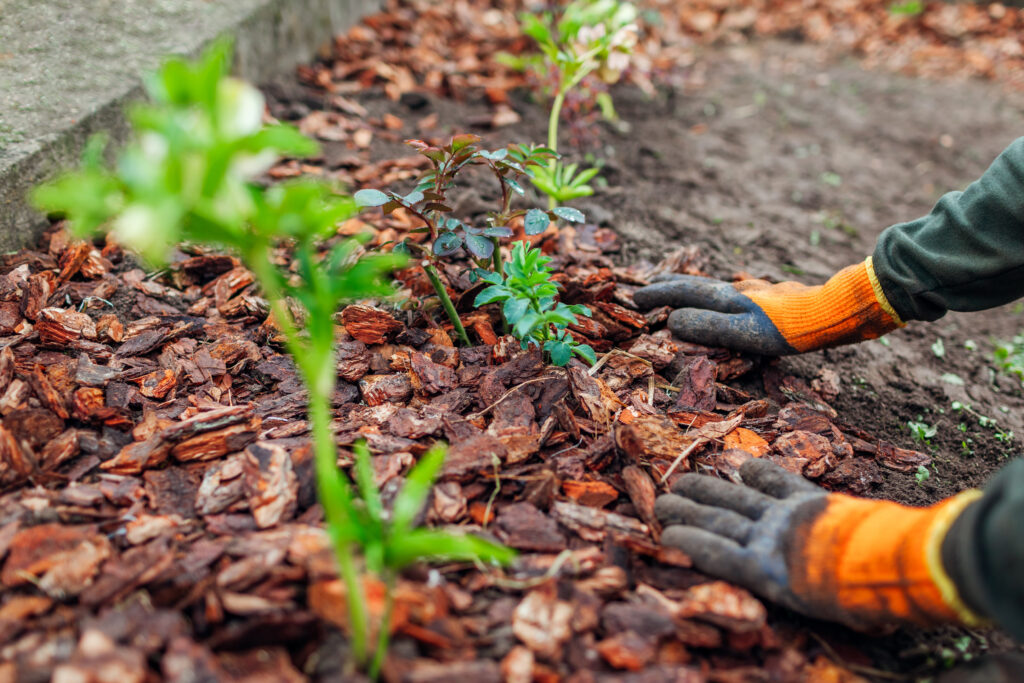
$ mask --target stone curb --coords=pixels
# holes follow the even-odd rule
[[[142,96],[141,76],[169,54],[195,56],[215,38],[228,33],[235,39],[235,72],[259,84],[313,57],[318,49],[364,16],[380,9],[383,0],[108,0],[84,3],[79,0],[0,0],[0,253],[12,251],[35,241],[48,222],[28,204],[27,194],[33,186],[77,162],[86,141],[94,132],[107,132],[115,145],[125,140],[129,130],[123,115],[125,104]]]

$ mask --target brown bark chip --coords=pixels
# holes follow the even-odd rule
[[[557,523],[529,503],[517,503],[504,507],[501,511],[495,524],[495,530],[500,539],[509,546],[522,550],[538,552],[557,553],[565,549],[567,544],[565,537],[559,529]]]
[[[246,448],[243,463],[243,473],[244,485],[250,508],[259,528],[263,529],[272,527],[293,517],[297,507],[298,481],[292,468],[292,461],[289,454],[283,447],[265,442],[256,442]]]
[[[392,335],[402,329],[403,325],[387,312],[371,306],[361,305],[350,305],[343,310],[341,316],[343,324],[350,335],[355,339],[366,344],[382,344]]]

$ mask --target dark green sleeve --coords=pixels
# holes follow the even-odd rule
[[[945,193],[928,216],[890,227],[879,237],[872,259],[877,277],[892,306],[904,320],[936,320],[949,310],[968,311],[991,308],[1024,297],[1024,138],[1018,138],[998,157],[984,174],[964,191]]]
[[[942,545],[942,563],[965,603],[977,613],[993,620],[1020,641],[1024,642],[1024,460],[1018,459],[1006,467],[986,486],[982,497],[968,506],[952,525]]]

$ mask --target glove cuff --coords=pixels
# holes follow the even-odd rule
[[[830,495],[823,510],[799,529],[787,555],[793,595],[808,606],[808,612],[832,617],[850,624],[866,627],[899,620],[926,625],[955,622],[971,625],[981,624],[984,620],[966,606],[941,561],[942,542],[951,525],[967,506],[981,495],[981,491],[971,490],[927,508],[914,508],[888,502],[863,499],[839,494]]]
[[[759,306],[791,346],[799,352],[811,351],[876,338],[904,324],[887,299],[875,274],[871,257],[864,262],[846,267],[837,273],[823,285],[810,287],[794,282],[785,282],[767,286],[759,281],[737,283],[737,289]]]

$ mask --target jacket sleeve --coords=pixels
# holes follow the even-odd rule
[[[941,545],[942,564],[963,602],[975,612],[994,621],[1020,641],[1024,643],[1024,460],[1018,459],[1007,466],[987,485],[981,498],[968,506],[952,524]]]
[[[935,320],[949,311],[972,311],[996,307],[1024,296],[1024,141],[1024,137],[1017,139],[998,157],[984,174],[964,191],[945,193],[928,216],[889,227],[879,238],[872,259],[878,281],[889,302],[903,320]]]

